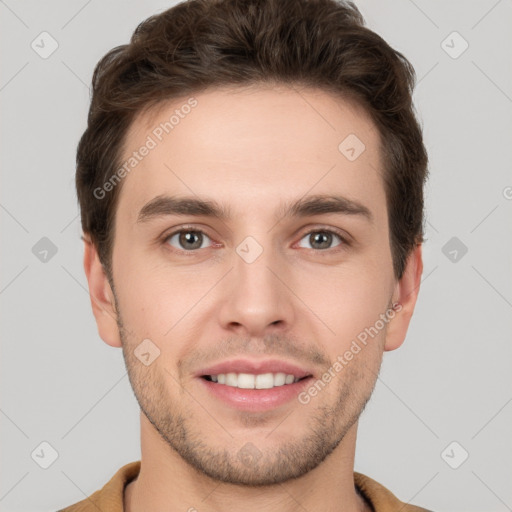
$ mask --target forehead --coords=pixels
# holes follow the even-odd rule
[[[139,115],[132,124],[126,137],[121,160],[125,163],[136,158],[135,164],[123,180],[119,206],[133,223],[142,205],[159,195],[176,193],[214,197],[221,203],[229,203],[231,211],[261,213],[263,205],[270,207],[273,202],[297,198],[311,191],[316,194],[337,192],[374,205],[375,216],[385,202],[379,132],[362,107],[322,90],[290,87],[269,88],[259,87],[217,88],[163,103],[153,110]]]

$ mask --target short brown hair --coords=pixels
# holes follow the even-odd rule
[[[119,167],[124,140],[136,115],[165,101],[203,91],[212,86],[249,85],[271,83],[319,88],[345,98],[353,99],[364,108],[379,130],[384,167],[383,174],[389,219],[390,241],[395,278],[402,278],[407,258],[415,246],[423,242],[424,203],[423,186],[428,174],[428,159],[412,100],[415,78],[414,68],[401,53],[393,49],[377,34],[365,27],[364,18],[352,2],[337,0],[187,0],[140,23],[133,34],[130,43],[113,48],[97,63],[92,80],[92,95],[87,127],[77,147],[76,185],[83,230],[95,244],[106,272],[110,277],[115,215],[121,184],[100,199],[94,192],[111,178]]]

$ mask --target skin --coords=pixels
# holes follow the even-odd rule
[[[417,298],[422,270],[421,244],[411,254],[402,280],[394,279],[378,130],[360,107],[320,90],[254,86],[247,88],[217,88],[195,95],[198,105],[123,179],[115,223],[112,289],[93,244],[86,240],[84,262],[94,314],[102,340],[114,347],[122,347],[132,387],[141,408],[141,472],[125,490],[125,509],[134,512],[145,510],[229,510],[293,512],[299,505],[309,511],[367,511],[371,508],[355,490],[353,476],[358,419],[372,393],[385,351],[397,349],[404,341]],[[320,378],[365,328],[372,326],[394,302],[402,305],[393,318],[307,405],[294,400],[265,413],[241,412],[221,402],[207,392],[194,373],[202,367],[239,356],[255,359],[280,358],[300,365]],[[162,194],[185,195],[213,199],[232,210],[232,218],[225,221],[204,216],[166,215],[137,223],[138,213],[147,202]],[[301,218],[275,218],[282,201],[293,201],[312,194],[338,194],[364,204],[373,215],[373,224],[362,216],[332,213]],[[155,127],[185,103],[186,99],[169,102],[135,120],[126,138],[124,157],[141,146]],[[337,147],[350,134],[356,134],[367,148],[355,161],[349,161]],[[249,235],[264,248],[260,256],[249,265],[235,249]],[[160,349],[160,355],[147,367],[132,352],[147,337]],[[206,231],[192,252],[177,236],[164,238],[184,226]],[[323,249],[313,234],[336,228],[352,242],[348,245],[334,235]],[[244,462],[239,456],[245,445],[259,456]]]

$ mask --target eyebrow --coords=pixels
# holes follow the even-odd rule
[[[202,216],[214,218],[227,222],[232,216],[230,208],[226,207],[211,199],[205,199],[189,196],[174,196],[160,195],[151,200],[142,207],[137,218],[137,223],[143,223],[159,217],[171,215]],[[301,198],[293,202],[282,203],[276,212],[276,218],[303,217],[336,213],[351,216],[360,216],[372,224],[375,220],[369,208],[358,202],[341,196],[333,195],[314,195]]]

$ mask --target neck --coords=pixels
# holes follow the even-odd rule
[[[124,512],[176,510],[210,512],[228,510],[243,510],[247,512],[295,512],[298,507],[309,512],[372,512],[372,508],[356,490],[354,485],[353,472],[357,427],[357,422],[354,423],[336,449],[317,467],[300,477],[280,484],[262,487],[251,487],[232,484],[214,480],[193,468],[168,446],[141,412],[141,466],[139,476],[126,486],[124,497]]]

